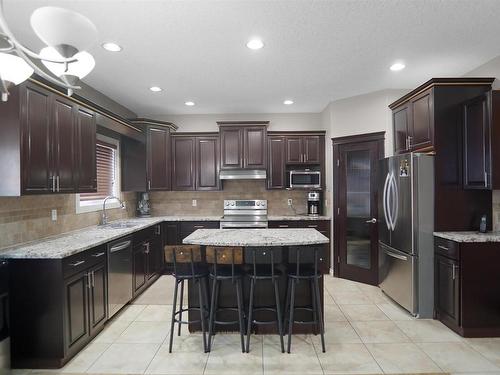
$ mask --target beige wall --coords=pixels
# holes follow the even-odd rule
[[[76,214],[76,199],[74,194],[64,194],[60,195],[44,195],[17,197],[0,197],[0,248],[19,243],[26,242],[49,236],[55,235],[89,226],[95,225],[99,222],[100,212]],[[128,217],[135,215],[136,198],[134,193],[125,193],[124,197],[127,209],[109,209],[108,213],[111,220]],[[57,209],[58,215],[58,220],[54,222],[51,219],[51,209]]]
[[[288,114],[284,113],[282,114],[218,114],[196,115],[173,115],[155,116],[155,119],[173,122],[179,127],[178,132],[218,132],[217,121],[270,121],[268,131],[282,131],[317,130],[321,129],[321,114],[317,113],[292,113]]]

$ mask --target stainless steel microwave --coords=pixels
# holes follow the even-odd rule
[[[291,170],[289,173],[289,185],[290,189],[321,189],[321,172],[319,171],[309,170]]]

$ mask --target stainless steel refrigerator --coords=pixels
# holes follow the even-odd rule
[[[434,220],[434,157],[429,155],[414,153],[410,153],[386,158],[379,161],[378,193],[379,215],[379,285],[383,292],[412,314],[421,318],[432,318],[434,305],[434,255],[433,242]]]

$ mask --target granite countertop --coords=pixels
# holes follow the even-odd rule
[[[483,233],[471,231],[461,231],[457,232],[434,232],[434,235],[438,237],[450,240],[457,242],[467,242],[471,243],[476,242],[500,242],[500,232],[491,232]]]
[[[0,249],[0,258],[7,259],[59,259],[73,255],[86,250],[112,241],[159,223],[166,221],[220,221],[222,216],[187,216],[179,215],[177,216],[157,216],[146,218],[133,218],[111,222],[110,224],[129,223],[134,225],[130,227],[116,228],[97,226],[88,227],[58,235]],[[297,215],[298,216],[270,216],[268,220],[328,220],[330,217],[322,216],[314,218],[313,217]]]
[[[298,215],[289,215],[281,216],[272,215],[268,216],[268,221],[304,221],[325,220],[330,220],[330,216],[320,216]]]
[[[189,244],[215,246],[284,246],[305,245],[324,244],[329,243],[329,239],[325,236],[316,230],[311,228],[287,228],[285,229],[199,229],[194,232],[183,240],[183,244]]]

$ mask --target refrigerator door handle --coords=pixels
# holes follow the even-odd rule
[[[391,172],[390,175],[389,185],[388,190],[389,188],[390,195],[392,198],[393,205],[390,209],[389,213],[390,225],[392,231],[394,231],[396,226],[399,206],[398,208],[398,199],[399,201],[396,179],[393,172]],[[389,208],[389,203],[388,206]]]
[[[382,199],[384,216],[388,231],[389,230],[391,230],[390,219],[389,219],[388,198],[388,193],[389,187],[390,173],[388,173],[385,180],[383,191],[383,201]]]
[[[386,249],[384,249],[384,252],[388,255],[392,257],[400,260],[407,261],[408,259],[408,257],[406,256],[397,254],[393,252],[389,251]]]

